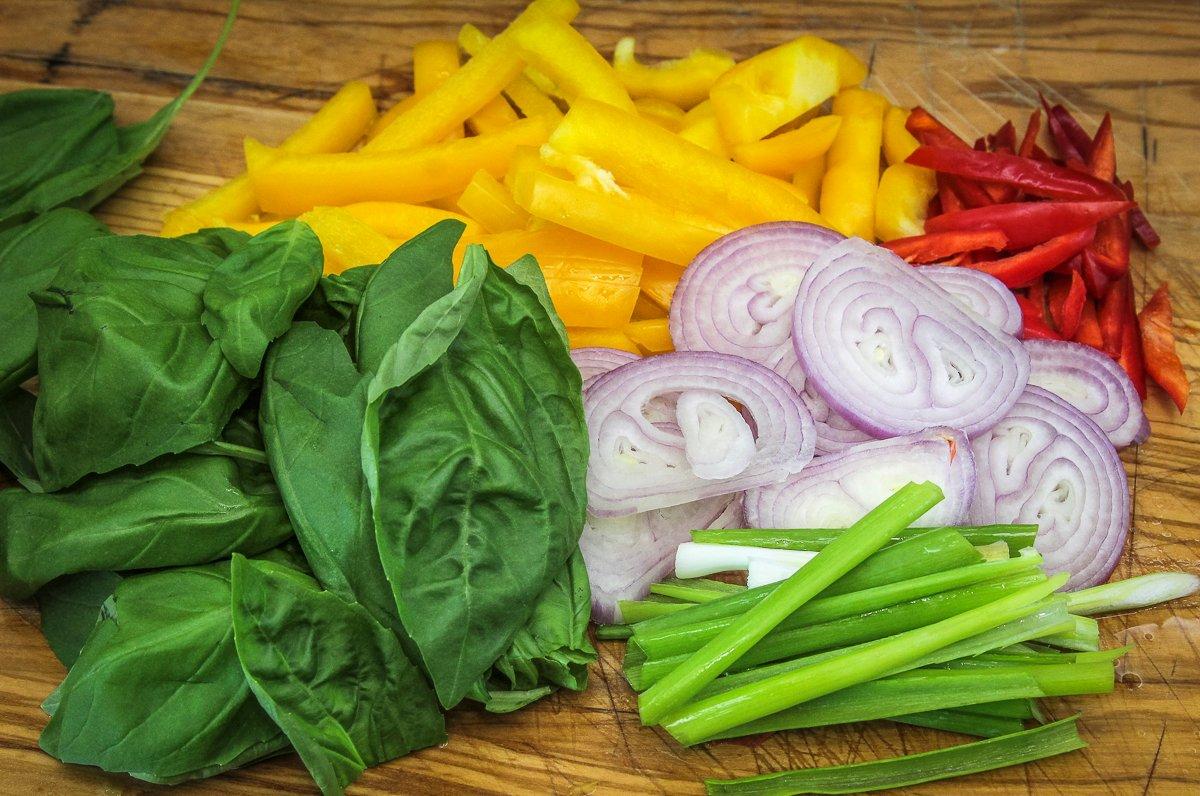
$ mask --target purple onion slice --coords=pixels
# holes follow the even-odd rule
[[[934,428],[916,434],[860,444],[841,453],[817,458],[799,474],[782,483],[748,490],[743,500],[749,527],[775,528],[847,527],[910,481],[930,480],[944,491],[945,499],[920,519],[920,525],[960,524],[968,514],[975,487],[976,470],[968,440],[962,433],[949,428]]]
[[[943,289],[892,253],[858,239],[848,239],[827,250],[806,272],[799,290],[794,315],[793,342],[799,362],[810,384],[837,412],[874,437],[885,438],[938,426],[957,428],[970,436],[986,430],[1003,417],[1019,396],[1028,379],[1029,357],[1018,340],[969,314]]]
[[[968,268],[953,266],[927,265],[917,267],[919,271],[948,293],[975,318],[984,320],[1008,334],[1018,337],[1023,329],[1023,315],[1012,291],[999,280],[984,272]]]
[[[786,378],[799,393],[812,414],[816,429],[816,450],[820,453],[833,452],[871,438],[832,411],[822,397],[806,386],[804,373],[797,363],[791,342],[792,317],[797,289],[808,266],[827,249],[846,238],[835,231],[803,222],[774,222],[747,227],[724,236],[703,250],[688,266],[671,300],[670,331],[677,350],[714,351],[744,357],[769,367]]]
[[[1096,422],[1112,444],[1118,448],[1145,441],[1150,432],[1149,424],[1135,388],[1125,371],[1110,357],[1088,346],[1073,342],[1044,340],[1026,340],[1024,345],[1031,358],[1030,384],[1044,388],[1078,409]]]
[[[1049,391],[1030,384],[1005,418],[972,442],[978,473],[971,523],[1035,523],[1040,526],[1034,545],[1044,558],[1048,573],[1070,572],[1067,589],[1074,590],[1102,583],[1109,577],[1122,552],[1130,525],[1130,498],[1126,474],[1114,447],[1094,420]]]
[[[811,417],[794,389],[780,376],[764,366],[739,357],[711,352],[674,352],[631,362],[594,379],[584,392],[584,406],[591,447],[587,481],[590,512],[597,517],[617,517],[677,505],[777,482],[801,470],[813,457],[814,433]],[[673,420],[663,416],[673,411]]]
[[[640,358],[637,354],[617,349],[602,347],[581,347],[570,351],[571,358],[579,370],[585,386],[590,379],[608,372],[624,364]]]
[[[593,621],[604,623],[619,621],[618,601],[643,599],[648,593],[651,585],[669,575],[673,569],[677,545],[690,541],[691,530],[702,528],[732,528],[742,524],[740,494],[714,497],[678,506],[616,518],[599,518],[589,515],[579,542],[591,585]]]

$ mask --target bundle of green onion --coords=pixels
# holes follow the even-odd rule
[[[1100,650],[1098,623],[1084,615],[1136,607],[1191,593],[1200,580],[1168,572],[1059,595],[1067,575],[1047,576],[1031,543],[1036,527],[924,528],[909,527],[943,498],[937,485],[909,484],[846,530],[696,531],[695,542],[819,552],[785,580],[750,589],[711,579],[672,579],[655,585],[648,600],[621,602],[623,624],[599,628],[599,638],[628,638],[623,672],[636,692],[643,724],[660,724],[684,746],[764,732],[882,719],[992,739],[923,755],[708,784],[710,793],[843,793],[894,787],[1017,764],[1082,747],[1073,718],[1027,730],[1025,721],[1043,722],[1037,698],[1106,693],[1114,689],[1113,662],[1129,649]]]

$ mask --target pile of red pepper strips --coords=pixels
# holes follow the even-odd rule
[[[924,235],[894,240],[884,244],[909,262],[962,265],[989,273],[1013,289],[1024,315],[1024,337],[1076,341],[1106,352],[1123,367],[1144,399],[1147,373],[1169,394],[1181,412],[1187,403],[1189,384],[1175,347],[1168,285],[1163,284],[1137,316],[1129,267],[1132,238],[1152,250],[1161,240],[1134,200],[1132,184],[1118,179],[1111,116],[1107,115],[1092,138],[1063,105],[1050,106],[1042,100],[1057,159],[1037,144],[1043,112],[1035,109],[1019,141],[1011,121],[971,146],[922,108],[913,109],[906,126],[920,144],[906,162],[935,171],[938,191],[929,204]]]

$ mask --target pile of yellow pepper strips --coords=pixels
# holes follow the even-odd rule
[[[917,144],[904,125],[907,111],[858,86],[867,72],[856,56],[830,42],[806,35],[737,63],[726,53],[700,49],[683,58],[650,66],[636,61],[633,38],[620,40],[610,63],[570,24],[580,10],[575,0],[535,0],[504,30],[492,39],[468,23],[454,40],[422,42],[413,48],[414,93],[379,115],[368,85],[355,81],[344,86],[304,126],[275,148],[246,139],[246,173],[167,215],[162,232],[170,237],[217,225],[257,232],[284,218],[301,217],[315,230],[325,249],[327,273],[382,261],[398,245],[441,219],[456,218],[467,224],[464,242],[481,242],[500,264],[530,252],[537,257],[574,347],[600,345],[646,354],[672,350],[665,313],[684,266],[705,246],[733,229],[774,220],[809,221],[872,241],[921,234],[927,203],[937,190],[931,172],[902,163]],[[890,165],[880,176],[881,149]]]

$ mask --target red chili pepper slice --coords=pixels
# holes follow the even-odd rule
[[[1164,389],[1175,403],[1180,412],[1184,411],[1189,397],[1190,387],[1187,376],[1177,352],[1172,325],[1173,315],[1168,286],[1164,282],[1146,304],[1138,317],[1142,340],[1146,370],[1154,381]]]
[[[896,239],[881,244],[910,263],[926,264],[938,262],[951,256],[980,249],[1000,250],[1006,248],[1008,242],[1003,232],[995,229],[940,232]]]
[[[1135,207],[1130,213],[1131,225],[1134,233],[1146,248],[1154,249],[1162,242],[1160,237],[1147,218],[1139,207]],[[1134,193],[1132,183],[1127,181],[1121,184],[1122,191],[1130,201],[1134,201]]]
[[[1047,124],[1055,144],[1064,160],[1076,159],[1080,161],[1086,161],[1091,151],[1092,140],[1066,108],[1060,104],[1050,107],[1045,97],[1039,93],[1039,99],[1047,114]]]
[[[1009,249],[1023,249],[1036,245],[1068,232],[1095,225],[1133,207],[1133,203],[1116,201],[1072,202],[1051,201],[1047,202],[1020,202],[991,205],[987,207],[963,210],[927,219],[925,226],[927,232],[991,228],[1000,229],[1008,240]]]
[[[1017,150],[1016,132],[1015,128],[1011,121],[1006,121],[994,134],[990,134],[987,138],[990,151],[1005,151],[1012,153]]]
[[[1034,156],[1034,151],[1037,147],[1036,141],[1037,137],[1040,132],[1041,122],[1041,111],[1035,109],[1031,114],[1024,134],[1020,145],[1017,151],[1018,155],[1028,158]]]
[[[916,106],[910,113],[906,121],[906,129],[923,144],[965,149],[969,148],[966,142],[950,130],[924,109]]]
[[[938,198],[940,203],[941,211],[945,213],[957,212],[965,208],[965,204],[954,189],[952,178],[947,175],[937,174],[936,178],[938,189]]]
[[[1087,291],[1082,277],[1078,271],[1072,271],[1069,277],[1064,279],[1057,279],[1048,286],[1048,304],[1050,315],[1058,332],[1065,338],[1072,339],[1078,331],[1087,297]]]
[[[1099,321],[1104,341],[1104,350],[1118,362],[1129,376],[1140,396],[1145,397],[1145,370],[1143,358],[1141,335],[1137,316],[1134,311],[1132,281],[1127,274],[1123,279],[1113,284],[1102,301],[1099,310]]]
[[[1104,270],[1098,263],[1090,250],[1086,250],[1080,254],[1079,269],[1090,296],[1100,299],[1106,294],[1113,278],[1108,274]]]
[[[921,146],[910,155],[906,162],[963,178],[1013,185],[1033,195],[1055,199],[1111,200],[1124,198],[1122,192],[1113,184],[1063,166],[1029,159],[1014,155],[939,147]]]
[[[1116,179],[1115,141],[1113,136],[1111,115],[1106,113],[1097,131],[1088,161],[1088,167],[1090,172],[1099,179],[1112,182]]]
[[[1095,305],[1091,300],[1086,300],[1083,305],[1078,327],[1072,339],[1077,342],[1090,346],[1099,350],[1103,350],[1103,337],[1099,324]]]
[[[970,267],[983,271],[999,279],[1011,288],[1025,286],[1057,266],[1065,262],[1088,246],[1094,237],[1095,229],[1090,227],[1055,237],[1044,243],[1022,252],[991,262],[971,264]]]
[[[1029,298],[1017,294],[1015,297],[1022,312],[1023,320],[1022,339],[1036,339],[1060,340],[1064,339],[1041,318],[1034,304]]]

